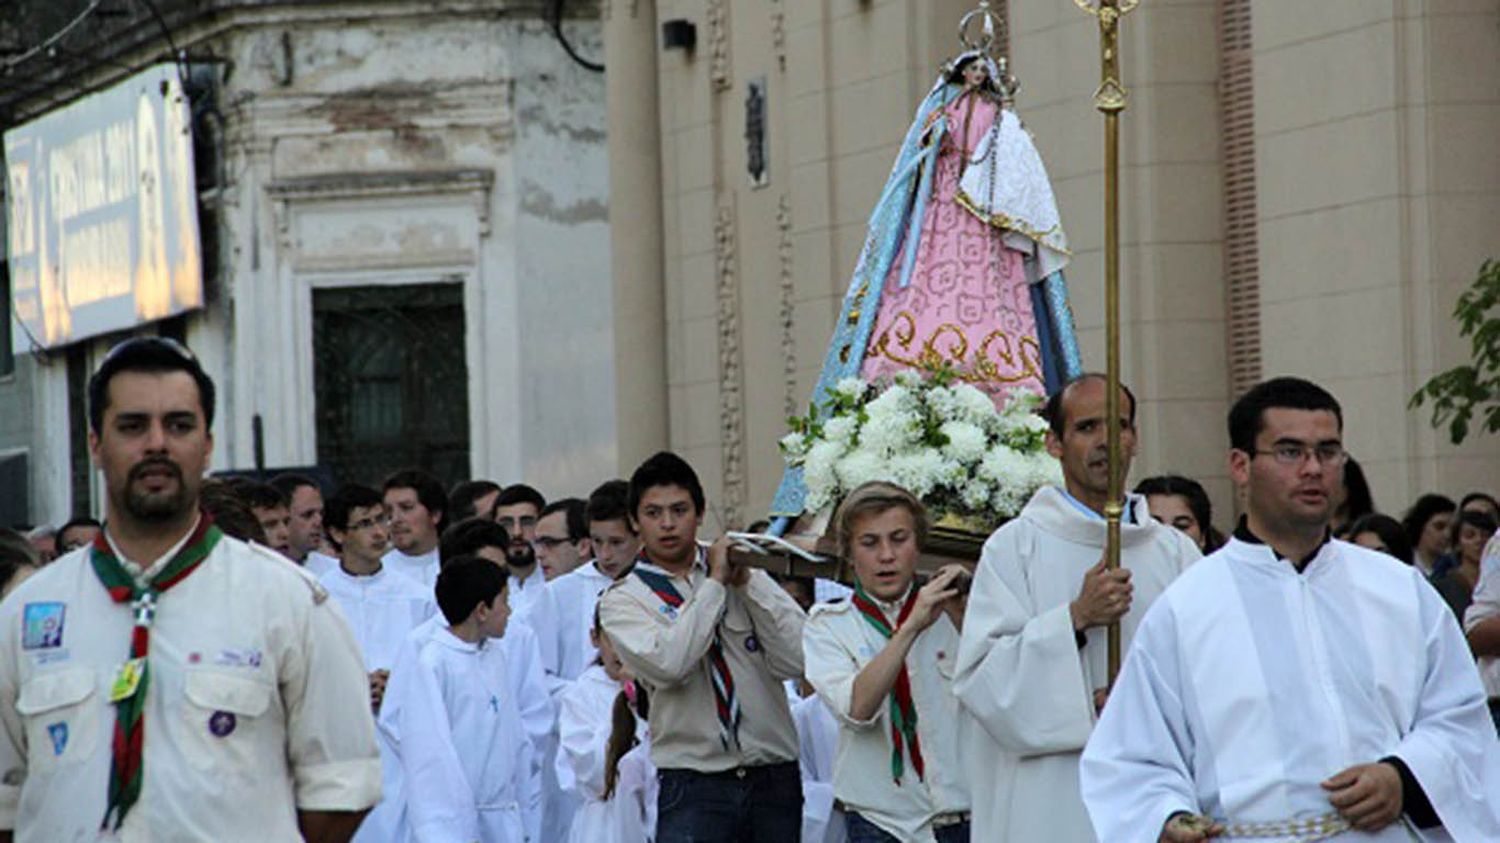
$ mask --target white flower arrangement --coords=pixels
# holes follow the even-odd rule
[[[875,385],[858,378],[844,378],[829,391],[829,402],[789,421],[793,430],[779,442],[787,464],[801,467],[807,488],[806,509],[813,512],[828,508],[859,485],[872,480],[887,480],[908,488],[937,512],[994,525],[1017,514],[1038,487],[1061,483],[1060,467],[1044,448],[1047,425],[1038,412],[1044,399],[1030,390],[1014,390],[1000,410],[987,394],[945,371],[928,374],[907,371]]]

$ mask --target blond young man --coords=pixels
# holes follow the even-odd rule
[[[961,774],[957,728],[958,704],[951,687],[966,599],[962,592],[969,575],[960,565],[946,566],[925,585],[917,580],[916,564],[929,524],[924,507],[909,491],[892,484],[872,481],[856,489],[842,503],[834,519],[841,554],[852,563],[857,585],[850,600],[815,605],[804,630],[804,657],[808,679],[841,725],[834,769],[834,794],[844,804],[850,842],[968,843],[970,792]]]

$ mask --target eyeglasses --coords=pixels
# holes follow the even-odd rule
[[[1346,463],[1349,456],[1341,444],[1327,443],[1311,446],[1299,443],[1284,443],[1267,450],[1255,450],[1250,453],[1255,456],[1268,455],[1273,457],[1277,463],[1286,466],[1300,466],[1310,457],[1326,467],[1340,467]]]
[[[538,536],[531,542],[536,548],[549,551],[562,545],[572,543],[570,539],[547,536]]]
[[[367,517],[354,522],[349,525],[349,530],[365,530],[377,526],[384,528],[389,528],[393,520],[388,516],[378,516],[376,517]]]

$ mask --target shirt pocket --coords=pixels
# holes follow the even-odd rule
[[[186,673],[184,680],[185,703],[181,709],[188,760],[197,768],[221,773],[226,769],[252,770],[258,761],[256,752],[269,745],[265,737],[274,728],[265,716],[270,706],[273,688],[267,681],[251,676],[243,676],[208,670],[194,670]],[[274,744],[279,752],[283,742],[278,739]]]
[[[42,772],[90,759],[97,743],[102,709],[96,698],[98,681],[94,672],[86,667],[40,673],[22,684],[16,704],[17,711],[24,719],[28,748],[28,767],[33,771]]]

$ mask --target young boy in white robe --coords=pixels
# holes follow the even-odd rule
[[[440,572],[435,588],[438,605],[449,625],[420,646],[416,662],[403,678],[407,680],[399,710],[406,838],[421,843],[524,843],[528,840],[522,814],[536,750],[524,727],[517,701],[507,677],[507,653],[497,640],[504,635],[509,617],[506,570],[488,560],[472,556],[455,559]]]
[[[649,758],[649,734],[644,720],[637,717],[634,709],[636,690],[612,645],[601,632],[596,615],[590,640],[600,656],[562,696],[559,719],[560,747],[557,757],[557,778],[563,790],[577,795],[583,802],[571,825],[569,843],[643,843],[655,834],[656,771]]]

